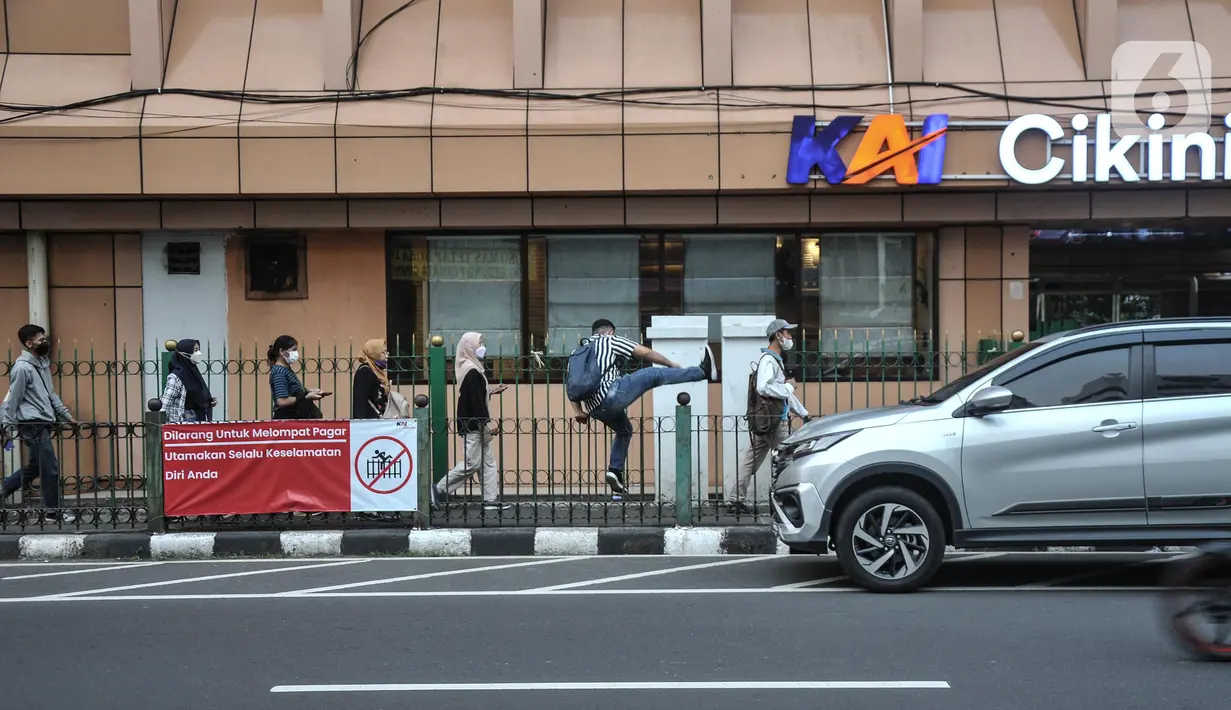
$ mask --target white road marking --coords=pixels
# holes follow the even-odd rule
[[[543,592],[548,592],[622,581],[669,574],[685,571],[769,560],[781,559],[777,556],[760,556],[758,557],[746,558],[682,566],[616,576],[587,580],[537,588],[530,591]]]
[[[946,689],[951,687],[946,681],[716,681],[712,682],[630,682],[482,683],[402,684],[319,685],[285,685],[272,687],[270,693],[338,693],[361,692],[429,692],[496,691],[591,691],[604,690],[627,691],[662,690],[823,690]]]
[[[849,587],[807,587],[792,589],[754,588],[683,589],[579,589],[555,591],[517,590],[441,591],[345,592],[290,595],[278,593],[224,593],[218,594],[78,596],[58,595],[30,597],[0,598],[0,604],[64,602],[135,601],[182,601],[290,599],[401,598],[498,597],[502,596],[543,597],[588,596],[625,596],[763,594],[871,594],[859,588]],[[1122,592],[1141,593],[1158,593],[1158,587],[1133,587],[961,587],[927,588],[916,593],[1014,593],[1029,592],[1059,594],[1080,594]]]
[[[350,583],[283,592],[278,595],[284,597],[314,595],[324,592],[330,592],[361,587],[471,573],[557,563],[570,561],[581,558],[566,557],[562,558],[541,559],[532,561],[481,567],[472,567],[396,577]]]
[[[793,583],[780,585],[770,588],[776,590],[785,590],[806,588],[843,580],[849,578],[845,575],[838,575],[838,576]]]
[[[156,561],[148,562],[125,564],[85,569],[72,570],[13,576],[0,578],[4,581],[29,579],[58,576],[82,574],[96,572],[154,566],[163,564],[162,562]]]
[[[255,570],[250,571],[185,578],[130,585],[78,591],[59,594],[54,594],[30,598],[49,600],[72,598],[95,594],[102,594],[112,592],[206,581],[300,570],[323,568],[367,563],[365,559],[334,562]]]
[[[964,562],[981,559],[988,559],[1003,556],[1009,554],[1008,552],[994,552],[988,552],[950,557],[946,556],[943,562],[950,563]]]

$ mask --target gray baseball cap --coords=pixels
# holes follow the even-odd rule
[[[797,324],[792,324],[783,319],[775,319],[768,324],[766,331],[767,337],[773,335],[782,330],[793,330],[797,328]]]

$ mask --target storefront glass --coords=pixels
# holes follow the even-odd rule
[[[628,335],[638,332],[640,324],[639,295],[639,237],[634,235],[602,236],[559,235],[546,237],[546,324],[548,330],[546,352],[551,355],[566,355],[576,347],[580,339],[590,334],[592,322],[600,318],[606,318],[614,323],[618,331]]]
[[[598,318],[611,319],[622,334],[640,338],[657,315],[707,315],[711,344],[719,349],[722,315],[775,315],[800,324],[799,344],[813,354],[818,373],[824,369],[817,351],[879,368],[886,357],[913,356],[926,350],[934,316],[931,304],[935,254],[930,233],[829,233],[818,235],[764,234],[574,234],[492,237],[394,235],[389,238],[389,338],[401,351],[422,350],[430,335],[441,335],[451,344],[467,330],[484,332],[494,367],[526,368],[531,351],[559,357],[569,354]]]
[[[1143,319],[1224,315],[1231,311],[1231,248],[1231,233],[1225,225],[1122,227],[1103,229],[1053,229],[1033,231],[1030,249],[1031,294],[1033,301],[1030,325],[1032,337],[1089,325]]]
[[[773,235],[728,235],[690,235],[685,237],[684,266],[684,315],[704,315],[709,317],[709,338],[711,342],[721,342],[721,319],[722,315],[775,314],[775,252],[776,240]]]

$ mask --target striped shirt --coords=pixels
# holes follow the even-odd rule
[[[622,374],[623,368],[633,356],[638,343],[616,335],[593,334],[589,340],[595,349],[598,366],[603,373],[600,385],[595,394],[585,401],[587,411],[592,411],[600,406],[614,383]]]
[[[303,385],[289,368],[280,364],[274,364],[270,370],[269,377],[272,399],[272,407],[275,412],[279,409],[277,399],[301,395],[306,391]]]

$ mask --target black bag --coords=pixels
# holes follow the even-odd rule
[[[747,408],[746,417],[750,433],[755,436],[765,436],[774,431],[781,423],[786,404],[785,400],[765,397],[759,394],[756,384],[760,361],[749,375]]]

